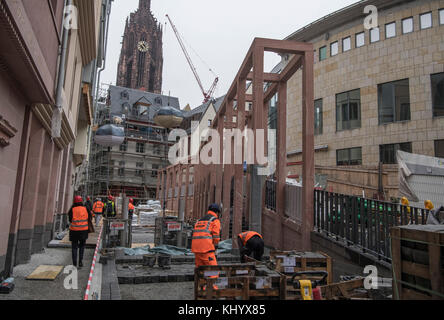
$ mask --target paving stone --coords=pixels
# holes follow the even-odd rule
[[[119,276],[118,279],[118,283],[121,284],[134,284],[134,281],[135,277],[133,276]]]
[[[160,275],[159,278],[159,282],[167,282],[169,281],[169,277],[168,274],[164,274],[166,275]]]

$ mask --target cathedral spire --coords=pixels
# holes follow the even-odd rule
[[[151,0],[139,0],[139,9],[146,9],[150,10],[151,2]]]

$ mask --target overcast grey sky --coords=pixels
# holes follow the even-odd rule
[[[309,1],[291,0],[152,0],[151,12],[164,27],[163,52],[164,56],[163,77],[163,94],[178,97],[182,108],[189,104],[193,109],[202,103],[203,96],[170,25],[165,25],[166,20],[165,13],[169,15],[188,47],[188,51],[206,90],[210,89],[215,77],[208,69],[207,65],[221,78],[214,96],[224,95],[230,86],[252,42],[255,37],[282,39],[304,26],[326,15],[356,2],[356,0],[313,0]],[[117,68],[126,18],[137,9],[139,0],[115,0],[112,8],[108,44],[108,49],[106,69],[102,74],[101,83],[116,83]],[[267,55],[265,59],[266,69],[270,71],[279,60],[278,55]]]

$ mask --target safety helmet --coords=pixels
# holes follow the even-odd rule
[[[83,200],[81,196],[75,196],[74,201],[75,204],[79,203],[83,203]]]
[[[221,209],[219,205],[214,203],[215,204],[211,204],[208,209],[208,211],[211,211],[216,213],[219,214],[221,213]]]
[[[112,201],[113,200],[113,196],[111,195],[109,195],[108,198],[108,200]]]
[[[134,201],[131,197],[129,200],[130,203],[133,203]]]
[[[424,200],[424,205],[427,210],[432,210],[434,209],[434,205],[433,204],[430,200],[426,200],[425,202]]]
[[[402,205],[408,206],[409,204],[409,202],[407,198],[406,197],[402,197],[401,202]]]
[[[88,201],[90,201],[90,197],[88,195],[87,200]]]

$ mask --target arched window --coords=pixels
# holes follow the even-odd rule
[[[132,32],[129,37],[128,52],[128,54],[132,54],[134,52],[135,44],[135,37],[133,32]]]

